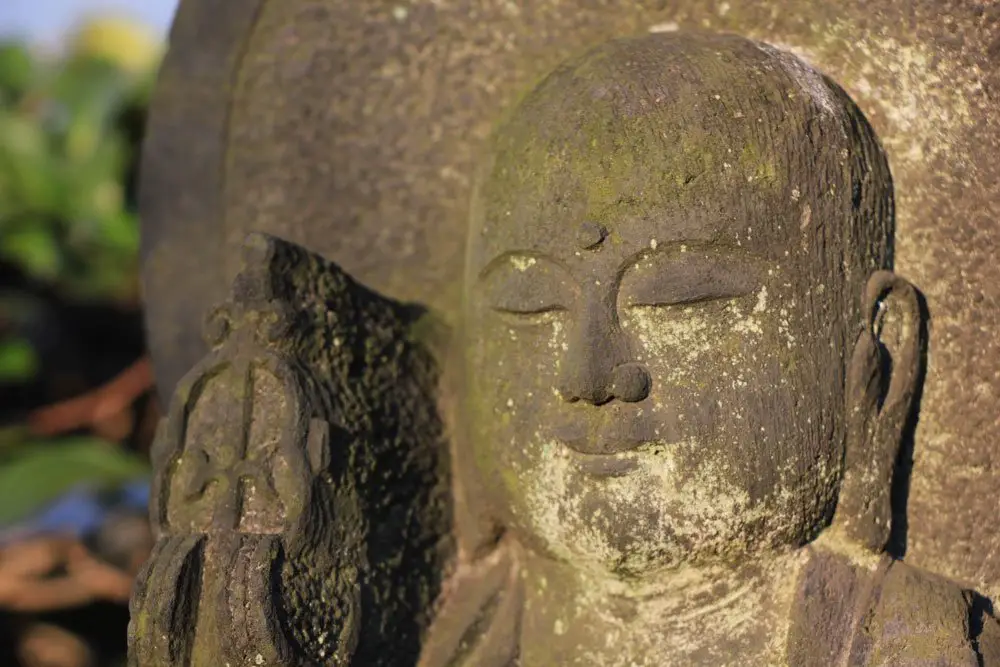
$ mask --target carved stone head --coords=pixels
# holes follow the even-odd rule
[[[842,90],[793,56],[738,36],[659,34],[610,42],[557,69],[530,92],[497,130],[475,197],[468,260],[465,337],[469,432],[494,517],[536,552],[604,570],[638,574],[686,563],[730,562],[808,543],[830,522],[845,482],[845,461],[866,459],[872,440],[891,382],[875,323],[889,294],[905,285],[884,271],[892,266],[893,193],[889,166],[870,125]],[[861,486],[888,486],[882,471],[896,455],[902,426],[894,420],[886,435],[892,446],[874,454],[878,475]],[[895,393],[910,407],[914,373],[905,373]],[[901,334],[904,346],[919,336],[909,330]]]

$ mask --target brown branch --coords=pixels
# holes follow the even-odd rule
[[[106,384],[75,398],[34,410],[28,417],[28,426],[33,434],[41,436],[53,436],[79,429],[106,423],[130,408],[134,401],[145,392],[151,388],[153,381],[152,367],[148,356],[144,356]]]
[[[0,609],[21,613],[33,613],[53,611],[75,607],[97,601],[127,602],[133,581],[129,575],[100,561],[91,554],[76,539],[64,537],[40,537],[0,549]]]
[[[93,649],[80,637],[65,629],[52,624],[41,622],[29,622],[21,628],[17,641],[19,657],[24,667],[93,667],[97,664]]]

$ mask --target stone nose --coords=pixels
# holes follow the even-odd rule
[[[611,307],[595,300],[581,314],[581,318],[570,331],[567,352],[563,360],[559,391],[563,399],[568,402],[582,401],[595,405],[601,405],[616,399],[625,402],[640,402],[648,396],[651,386],[651,379],[647,369],[642,365],[631,360],[627,341]]]

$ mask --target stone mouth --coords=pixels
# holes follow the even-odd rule
[[[574,437],[567,433],[558,433],[556,437],[564,445],[575,452],[581,455],[598,457],[603,456],[616,456],[628,454],[635,450],[652,443],[655,439],[629,434],[618,434],[612,433],[602,434],[592,437],[587,434],[580,434]]]
[[[661,440],[661,429],[650,419],[637,416],[621,415],[608,415],[619,418],[604,419],[589,423],[585,420],[567,421],[555,428],[552,433],[557,440],[574,452],[584,456],[597,457],[613,457],[627,454]]]
[[[632,422],[629,429],[603,429],[593,436],[582,430],[560,429],[556,434],[556,441],[563,446],[571,462],[582,472],[592,477],[620,477],[638,470],[650,456],[655,456],[669,447],[668,440],[661,438],[651,422]]]
[[[639,462],[636,457],[629,452],[616,454],[586,454],[569,447],[572,454],[572,459],[577,467],[585,474],[595,477],[622,477],[639,469]]]

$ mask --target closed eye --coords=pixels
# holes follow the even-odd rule
[[[543,257],[517,254],[504,255],[492,262],[482,274],[479,287],[485,304],[494,312],[525,323],[532,321],[545,321],[567,310],[575,298],[575,288],[568,274],[560,265]]]
[[[544,308],[531,310],[519,310],[493,309],[508,325],[522,327],[529,327],[547,325],[553,323],[561,318],[569,309],[561,306],[553,306]]]
[[[566,311],[567,307],[557,304],[548,304],[550,305],[532,306],[519,306],[515,305],[505,306],[494,306],[493,310],[499,313],[511,315],[540,315],[550,313],[556,313]]]

